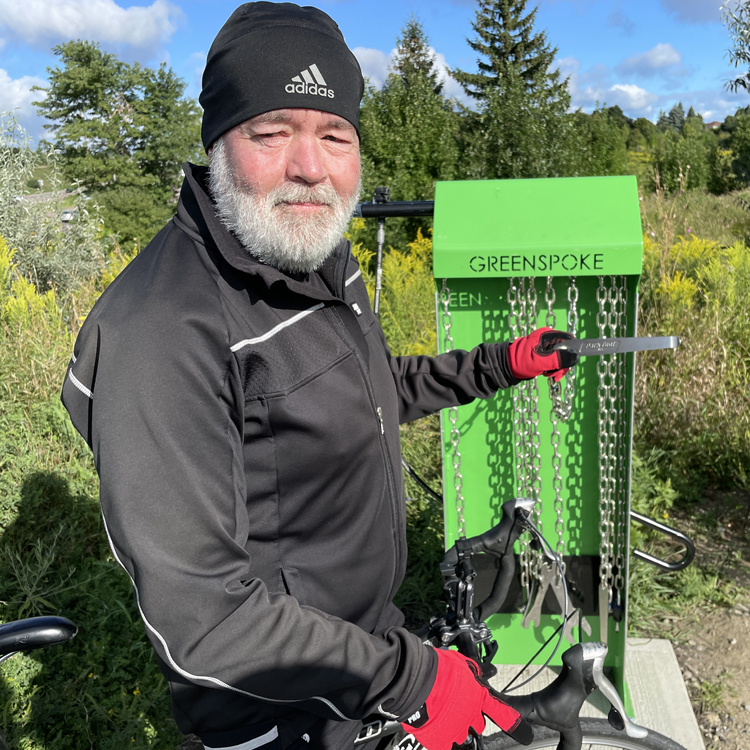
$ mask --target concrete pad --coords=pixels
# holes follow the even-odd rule
[[[625,660],[626,677],[637,721],[644,726],[651,728],[669,737],[689,750],[705,750],[703,738],[691,706],[687,690],[671,642],[664,639],[650,639],[628,638]]]
[[[696,721],[673,648],[669,641],[660,639],[628,639],[626,655],[626,678],[635,714],[633,718],[637,724],[665,735],[689,750],[705,750],[701,732]],[[596,690],[582,707],[581,715],[593,718],[606,718],[609,711],[609,702]],[[556,678],[557,672],[547,667],[533,682],[513,692],[521,695],[542,689]],[[498,665],[498,673],[490,682],[499,691],[506,686],[519,670],[521,666],[509,665]],[[537,671],[538,667],[531,667],[520,681]],[[488,728],[486,734],[496,731]]]

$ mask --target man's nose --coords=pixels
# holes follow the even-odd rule
[[[322,149],[317,138],[302,135],[298,135],[292,139],[286,150],[287,162],[287,177],[291,180],[297,182],[301,181],[312,184],[321,183],[327,176],[327,171],[324,164]]]

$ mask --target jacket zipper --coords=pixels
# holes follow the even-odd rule
[[[403,558],[399,522],[400,516],[398,510],[398,495],[392,466],[385,438],[384,422],[382,408],[377,405],[364,358],[361,352],[344,324],[337,307],[331,306],[331,310],[336,316],[345,339],[350,344],[364,380],[370,402],[378,418],[381,436],[379,441],[384,462],[393,518],[394,545],[397,557],[391,589],[391,597],[394,593],[393,589],[398,569]]]

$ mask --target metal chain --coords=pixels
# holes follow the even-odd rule
[[[578,318],[578,311],[577,307],[578,299],[578,291],[575,277],[569,277],[569,284],[567,294],[568,302],[567,325],[567,332],[574,336],[577,336]],[[576,367],[571,367],[568,372],[565,379],[566,384],[563,398],[564,414],[561,418],[564,422],[568,420],[572,413],[575,390]]]
[[[548,378],[549,389],[552,406],[550,413],[550,418],[552,426],[551,441],[553,451],[552,462],[553,472],[554,508],[556,516],[555,527],[557,538],[556,553],[561,562],[562,572],[565,573],[564,552],[565,548],[564,533],[564,524],[562,514],[563,507],[562,492],[563,484],[561,476],[562,458],[560,452],[561,436],[559,426],[561,405],[562,407],[561,388],[559,382],[555,382],[552,378]],[[547,277],[547,288],[545,297],[547,305],[546,325],[556,329],[556,316],[554,310],[554,305],[556,297],[552,283],[552,277]]]
[[[524,404],[520,389],[517,385],[511,389],[514,450],[516,477],[516,492],[519,497],[529,496],[526,490],[526,474],[523,419],[522,414]],[[519,318],[520,299],[519,290],[515,278],[510,277],[507,298],[509,311],[508,316],[508,321],[510,332],[510,339],[514,340],[519,337],[519,329],[522,324]],[[528,532],[524,532],[519,539],[521,578],[522,587],[529,595],[531,584],[531,551],[529,546],[531,539]]]
[[[547,284],[545,292],[545,299],[547,306],[547,311],[545,320],[545,324],[547,327],[556,328],[556,316],[554,312],[554,306],[556,299],[556,295],[552,281],[552,277],[547,277]]]
[[[456,406],[449,408],[449,420],[451,424],[450,439],[452,447],[452,461],[454,472],[454,486],[456,495],[455,499],[457,519],[457,531],[459,539],[464,539],[466,535],[464,509],[465,501],[462,493],[463,481],[461,470],[461,454],[459,450],[460,432],[457,425],[458,419],[458,411]],[[454,341],[451,333],[452,325],[452,315],[450,309],[451,294],[445,277],[442,281],[442,288],[440,294],[440,301],[442,305],[441,317],[444,331],[444,352],[454,350]]]
[[[610,439],[612,433],[610,429],[610,412],[611,370],[608,356],[599,356],[597,364],[597,370],[599,378],[598,393],[599,408],[598,413],[599,453],[600,460],[599,469],[600,515],[599,525],[600,541],[600,577],[601,585],[607,588],[609,604],[612,599],[612,576],[613,560],[612,529],[612,488],[613,468],[611,464]],[[600,276],[596,296],[598,305],[597,324],[601,338],[606,338],[610,320],[606,310],[608,296],[604,278]]]
[[[528,398],[528,412],[529,416],[528,425],[528,451],[530,474],[531,495],[535,501],[534,517],[538,529],[543,532],[542,521],[542,504],[541,453],[541,440],[539,428],[540,422],[538,380],[534,378],[526,382]],[[526,314],[527,312],[527,334],[532,333],[537,327],[537,296],[534,277],[529,277],[528,282]],[[538,560],[541,562],[541,552]]]
[[[625,406],[625,396],[627,375],[626,368],[626,355],[620,353],[616,358],[618,396],[617,397],[617,431],[619,438],[617,459],[618,463],[617,522],[617,532],[614,587],[619,601],[625,585],[624,573],[628,553],[626,528],[629,522],[627,476],[627,458],[626,454],[628,427]],[[617,335],[623,337],[627,335],[627,305],[628,301],[627,278],[621,275],[617,289]]]

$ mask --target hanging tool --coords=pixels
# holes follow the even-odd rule
[[[554,351],[570,351],[582,356],[588,356],[607,355],[632,352],[668,349],[675,349],[680,345],[680,339],[676,336],[664,336],[662,337],[628,337],[585,339],[571,339],[545,344],[542,350],[549,348],[550,353]]]
[[[564,584],[555,563],[544,561],[541,566],[540,576],[535,583],[534,591],[527,605],[522,622],[523,627],[528,629],[532,623],[535,627],[539,627],[541,620],[541,611],[548,590],[551,589],[556,599],[562,615],[565,619],[563,635],[573,645],[579,642],[574,633],[575,619],[567,617]],[[579,627],[588,635],[592,634],[591,627],[586,618],[582,616]]]

